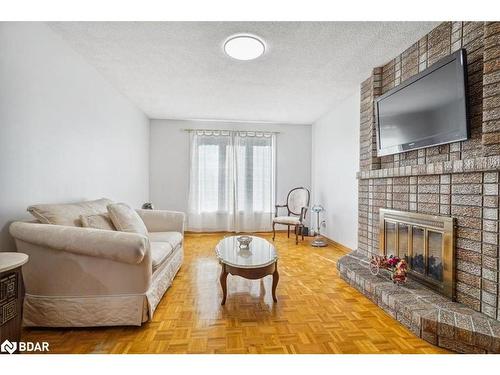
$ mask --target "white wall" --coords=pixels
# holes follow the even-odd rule
[[[26,206],[36,203],[64,202],[104,197],[127,202],[137,207],[149,198],[149,119],[112,87],[44,23],[24,23],[0,22],[0,251],[14,250],[13,242],[8,234],[8,224],[14,220],[28,218]]]
[[[322,232],[329,238],[352,249],[357,248],[357,236],[358,188],[356,174],[359,168],[359,118],[360,98],[359,90],[340,103],[312,125],[312,135],[313,148],[312,157],[312,172],[313,202],[323,205],[326,209],[322,216],[326,221],[326,228],[322,228]]]
[[[189,134],[182,129],[191,128],[241,130],[264,130],[281,132],[277,136],[277,199],[279,203],[284,202],[288,191],[294,187],[301,186],[310,188],[311,182],[311,125],[293,125],[202,121],[162,120],[151,120],[150,181],[150,197],[156,208],[177,210],[187,212],[189,181]]]

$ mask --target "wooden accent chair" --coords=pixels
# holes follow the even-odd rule
[[[303,228],[304,228],[303,221],[305,219],[309,204],[310,198],[310,194],[309,190],[303,187],[298,187],[293,189],[288,193],[286,203],[285,205],[275,205],[275,216],[273,219],[273,242],[275,238],[275,225],[277,224],[286,225],[288,230],[288,237],[290,237],[290,226],[294,226],[295,230],[296,244],[298,244],[298,239],[299,229],[301,230],[302,240],[304,239]],[[287,208],[287,216],[278,216],[278,208]]]

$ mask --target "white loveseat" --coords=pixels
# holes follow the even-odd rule
[[[23,269],[26,294],[24,302],[23,321],[25,326],[52,327],[69,327],[139,325],[151,318],[159,302],[181,266],[183,259],[184,214],[179,212],[156,210],[137,210],[149,233],[145,235],[108,230],[86,228],[79,226],[78,204],[74,204],[60,211],[70,225],[43,224],[39,222],[13,222],[10,227],[10,233],[14,238],[18,251],[28,254],[30,259]],[[99,214],[106,212],[106,199],[91,202],[92,206],[83,210],[85,214],[92,212]]]

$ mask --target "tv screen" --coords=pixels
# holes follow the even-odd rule
[[[469,138],[469,131],[467,111],[467,87],[466,56],[465,50],[460,50],[444,58],[405,82],[379,97],[376,102],[378,156],[388,155],[411,150],[463,140]]]

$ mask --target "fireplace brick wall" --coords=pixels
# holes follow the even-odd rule
[[[500,109],[500,22],[444,22],[383,66],[374,68],[371,76],[361,84],[360,133],[359,209],[358,226],[358,251],[365,254],[378,253],[379,219],[379,208],[385,208],[455,217],[457,221],[456,238],[457,281],[456,288],[457,300],[500,321],[499,258],[499,231]],[[382,157],[376,157],[374,99],[446,56],[461,48],[467,49],[471,138],[465,141]]]

